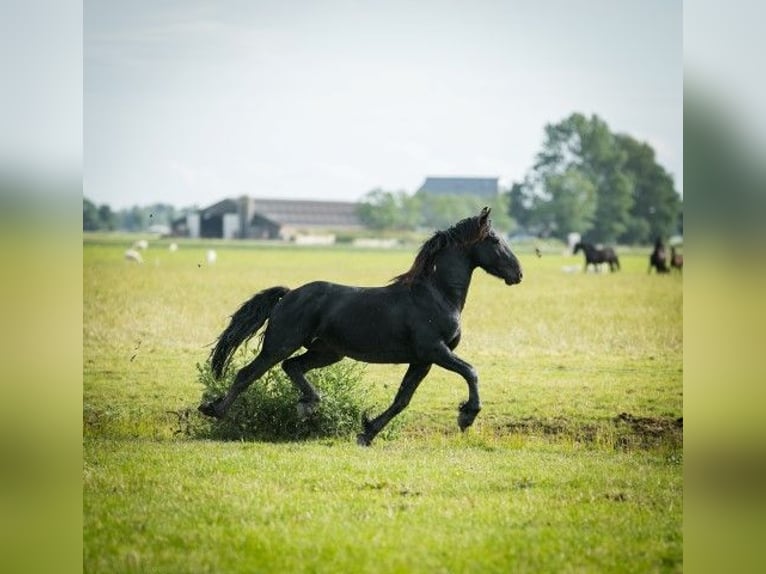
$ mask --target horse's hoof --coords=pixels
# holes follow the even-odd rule
[[[367,447],[371,445],[372,441],[372,439],[368,438],[366,434],[362,433],[361,433],[357,435],[357,445]]]
[[[462,433],[463,432],[472,425],[474,421],[480,410],[481,409],[473,410],[469,410],[465,409],[465,405],[461,405],[458,415],[457,420],[458,425]]]

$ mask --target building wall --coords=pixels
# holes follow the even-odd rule
[[[199,213],[195,213],[187,215],[187,222],[188,236],[192,238],[200,238],[200,217]]]
[[[250,238],[261,239],[281,239],[281,228],[269,220],[259,216],[255,215],[249,228],[246,236]]]
[[[241,237],[241,223],[239,214],[235,213],[228,213],[223,215],[222,236],[225,239],[232,239]]]

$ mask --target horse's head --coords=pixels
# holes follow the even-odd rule
[[[491,227],[491,221],[489,220],[490,208],[485,207],[478,218],[480,228],[479,239],[470,247],[471,256],[475,264],[491,274],[505,280],[506,284],[511,285],[520,283],[522,279],[522,272],[520,264],[508,245]]]
[[[581,249],[584,249],[582,242],[577,242],[579,243],[576,243],[573,249],[573,254],[577,254]]]

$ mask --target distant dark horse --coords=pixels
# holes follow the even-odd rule
[[[520,283],[522,274],[519,262],[503,239],[491,229],[488,207],[480,215],[462,220],[447,230],[438,232],[421,247],[410,270],[398,276],[388,286],[372,288],[351,287],[325,282],[312,282],[293,290],[283,287],[273,287],[256,294],[235,312],[228,327],[224,330],[211,354],[211,366],[216,377],[220,377],[236,348],[254,335],[268,319],[261,350],[257,357],[239,371],[226,395],[198,407],[205,415],[222,418],[235,399],[253,382],[279,363],[302,395],[297,406],[302,416],[310,416],[321,397],[304,376],[307,371],[335,363],[345,356],[369,363],[408,363],[409,367],[391,406],[374,419],[363,418],[363,432],[357,436],[359,445],[368,445],[390,420],[406,407],[418,386],[434,364],[461,375],[468,385],[468,400],[459,407],[458,424],[462,431],[471,425],[481,408],[476,369],[453,353],[461,338],[460,320],[474,269],[478,267],[512,285]],[[291,358],[302,346],[307,351]]]
[[[593,265],[594,271],[598,271],[598,264],[609,263],[610,271],[619,270],[620,266],[618,258],[614,250],[610,247],[599,249],[588,243],[578,242],[574,247],[573,254],[577,254],[581,249],[584,253],[585,257],[585,262],[584,271],[587,271],[589,265]]]
[[[657,273],[665,273],[669,272],[666,249],[661,239],[657,239],[655,242],[654,249],[649,258],[648,274],[651,272],[652,268],[656,269]]]

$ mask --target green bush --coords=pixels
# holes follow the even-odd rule
[[[371,385],[363,380],[363,365],[345,360],[328,367],[311,371],[308,377],[319,392],[322,399],[316,410],[309,418],[301,419],[297,411],[298,391],[280,367],[273,368],[253,384],[234,402],[226,416],[222,420],[207,419],[189,433],[201,438],[209,438],[227,440],[245,440],[286,441],[312,438],[349,436],[361,431],[362,414],[372,412]],[[255,352],[244,349],[236,355],[220,380],[214,379],[209,362],[197,364],[199,381],[204,387],[202,401],[207,402],[224,394],[230,386],[238,369],[251,360]]]

